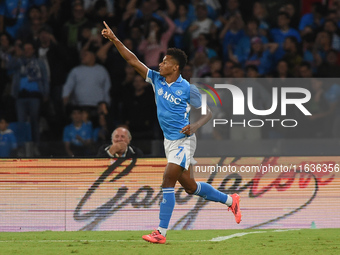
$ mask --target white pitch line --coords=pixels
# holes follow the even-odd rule
[[[211,240],[209,241],[216,242],[227,240],[235,237],[239,237],[244,236],[250,234],[264,233],[273,232],[284,232],[288,231],[301,230],[299,229],[276,229],[278,230],[268,231],[261,231],[247,232],[237,233],[230,235],[226,236],[222,236],[211,239]]]
[[[236,237],[240,237],[245,235],[257,233],[268,233],[265,231],[256,231],[254,232],[247,232],[237,233],[230,235],[226,236],[222,236],[211,239],[210,241],[215,242],[223,241],[229,239]]]

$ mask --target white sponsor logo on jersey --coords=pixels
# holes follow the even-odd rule
[[[179,98],[173,97],[175,96],[167,92],[165,92],[163,96],[163,98],[164,98],[168,101],[173,102],[178,105],[179,103],[180,105],[181,99]]]

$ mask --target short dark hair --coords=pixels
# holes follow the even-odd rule
[[[245,69],[247,70],[245,71],[251,70],[256,71],[258,74],[258,67],[255,65],[247,65]]]
[[[291,17],[288,13],[284,11],[280,11],[278,14],[278,16],[282,16],[281,15],[286,17],[286,18],[290,20],[291,18]]]
[[[312,67],[310,63],[306,61],[302,61],[304,62],[301,62],[300,67],[306,67],[308,69],[312,69]]]
[[[167,51],[166,55],[172,56],[178,63],[179,65],[179,69],[181,73],[183,69],[187,62],[187,56],[185,52],[179,49],[175,48],[169,48]]]

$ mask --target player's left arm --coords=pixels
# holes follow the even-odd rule
[[[209,107],[207,105],[207,114],[205,115],[201,115],[201,117],[195,122],[185,126],[185,128],[184,126],[180,132],[181,133],[188,135],[191,135],[195,133],[198,129],[199,128],[207,123],[212,117],[212,113]],[[197,112],[197,110],[201,111],[199,109],[195,109]]]
[[[212,113],[209,107],[207,105],[207,111],[206,115],[201,115],[199,119],[195,122],[185,126],[185,128],[184,126],[180,132],[187,135],[191,135],[197,131],[197,129],[206,124],[212,117]],[[190,85],[190,104],[194,107],[196,111],[200,111],[200,109],[202,105],[201,95],[195,85]]]

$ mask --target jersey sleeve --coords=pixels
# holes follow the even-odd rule
[[[155,91],[155,87],[156,81],[159,77],[160,76],[159,72],[153,71],[155,70],[148,69],[147,75],[145,81],[151,84],[153,88],[154,92]]]
[[[198,89],[195,85],[191,84],[190,85],[190,99],[189,104],[196,108],[200,108],[202,105],[202,98],[200,93]]]

